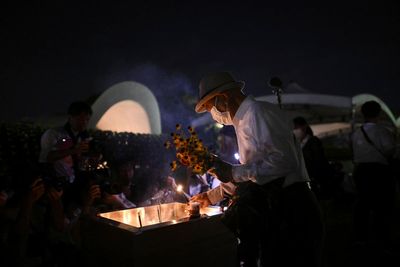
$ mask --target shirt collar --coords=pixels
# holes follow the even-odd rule
[[[304,147],[311,137],[311,135],[306,135],[305,137],[301,142],[301,144],[300,142],[302,149]]]
[[[377,124],[373,122],[365,122],[363,125],[363,126],[365,129],[369,129],[373,127],[375,127],[373,126]]]
[[[255,102],[254,98],[252,95],[248,95],[242,102],[238,108],[235,115],[233,119],[233,123],[236,124],[242,119],[244,115],[252,104]]]

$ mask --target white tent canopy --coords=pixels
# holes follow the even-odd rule
[[[350,97],[330,95],[314,94],[282,94],[282,103],[285,105],[292,104],[313,105],[328,106],[340,108],[352,108],[352,98]],[[268,95],[264,96],[256,97],[256,100],[269,102],[273,103],[277,103],[277,99],[275,95]]]
[[[362,94],[351,97],[331,95],[299,93],[294,93],[292,94],[282,94],[282,101],[283,109],[287,112],[289,117],[293,118],[298,116],[302,116],[306,118],[317,135],[322,136],[333,135],[337,133],[351,130],[351,123],[357,123],[361,118],[359,111],[361,106],[365,101],[376,100],[382,107],[382,109],[388,120],[392,125],[398,128],[400,127],[400,118],[396,120],[393,114],[387,105],[380,99],[374,95],[366,94]],[[208,113],[192,121],[192,126],[197,127],[208,124],[213,123],[211,116]],[[267,95],[265,96],[256,97],[256,100],[269,102],[277,104],[277,97],[274,95]]]

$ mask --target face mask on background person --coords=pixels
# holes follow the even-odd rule
[[[294,129],[293,132],[295,136],[297,139],[297,140],[301,141],[305,136],[305,133],[301,130],[303,129],[298,128],[296,129]]]
[[[230,113],[228,109],[224,112],[219,111],[216,107],[217,105],[217,100],[218,98],[216,97],[214,106],[211,108],[210,112],[213,119],[217,122],[224,125],[232,125],[233,123]]]

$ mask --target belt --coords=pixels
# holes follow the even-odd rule
[[[274,202],[275,204],[280,197],[280,196],[283,190],[283,184],[285,180],[285,177],[280,177],[272,181],[261,186],[264,192],[268,205],[269,208],[272,208]]]
[[[264,190],[279,189],[277,188],[281,189],[283,188],[283,184],[285,180],[285,177],[279,177],[265,184],[261,185],[262,186]]]

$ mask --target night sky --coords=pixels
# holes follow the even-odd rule
[[[400,76],[400,12],[399,7],[386,1],[385,5],[373,5],[365,3],[340,5],[335,1],[330,5],[310,6],[281,1],[263,1],[262,5],[246,1],[221,3],[164,1],[158,3],[133,1],[101,3],[97,1],[80,1],[88,3],[46,4],[40,0],[26,3],[3,4],[1,10],[1,30],[2,56],[0,106],[2,120],[14,120],[26,117],[47,116],[64,113],[69,103],[75,100],[86,99],[100,93],[115,83],[127,80],[134,80],[144,83],[154,92],[160,104],[161,110],[171,115],[176,104],[176,111],[183,107],[185,102],[197,95],[198,82],[203,75],[209,72],[221,70],[232,71],[237,79],[246,81],[246,91],[256,96],[272,93],[266,82],[273,76],[279,76],[286,85],[293,80],[311,92],[351,96],[360,93],[372,93],[382,98],[397,115],[400,110],[399,92]]]

